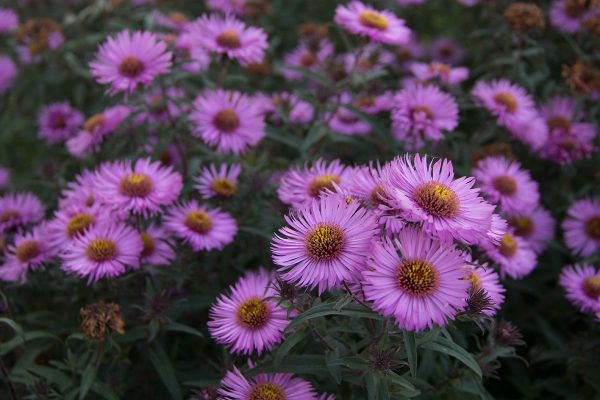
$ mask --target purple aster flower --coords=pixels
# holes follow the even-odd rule
[[[77,275],[82,278],[87,278],[88,285],[104,277],[115,277],[125,273],[127,268],[135,269],[139,268],[139,259],[143,248],[143,244],[139,234],[132,228],[123,223],[109,220],[95,226],[76,237],[64,247],[60,255],[63,261],[61,267],[67,273]]]
[[[464,267],[468,274],[466,279],[470,280],[472,289],[475,290],[483,289],[492,301],[492,309],[485,309],[481,312],[486,315],[491,316],[496,315],[496,311],[500,309],[505,299],[504,293],[506,290],[500,282],[500,277],[492,268],[488,266],[488,263],[472,262],[470,255],[465,255],[468,262]]]
[[[195,187],[200,193],[204,199],[207,199],[215,197],[220,198],[230,198],[237,192],[237,180],[238,176],[241,171],[241,166],[238,164],[226,165],[228,164],[221,164],[219,168],[214,164],[211,164],[207,167],[202,168],[200,174],[196,179],[197,184]]]
[[[176,56],[176,60],[183,63],[182,68],[185,71],[191,73],[196,73],[204,71],[208,69],[211,61],[209,52],[207,50],[200,46],[197,39],[198,35],[188,31],[183,31],[177,38],[175,44]]]
[[[465,261],[460,252],[451,244],[444,245],[414,227],[409,227],[402,230],[395,241],[386,238],[374,245],[369,266],[363,273],[363,287],[366,299],[373,302],[373,308],[385,316],[395,318],[399,327],[413,331],[421,331],[431,327],[435,324],[442,326],[455,317],[456,313],[464,308],[466,304],[467,293],[470,283],[466,278],[467,274],[462,267]]]
[[[225,153],[231,152],[237,154],[245,152],[248,148],[256,145],[263,137],[265,133],[264,115],[261,111],[260,103],[249,97],[237,91],[214,90],[205,92],[194,100],[194,111],[190,117],[196,126],[193,133],[207,144],[211,146],[215,146],[218,152]]]
[[[583,312],[587,312],[591,311],[596,313],[600,311],[600,272],[592,266],[588,264],[576,265],[564,267],[560,277],[560,284],[566,292],[566,297]]]
[[[154,34],[149,32],[137,31],[133,33],[124,30],[114,38],[110,37],[99,48],[96,60],[90,63],[91,73],[99,84],[110,84],[108,91],[112,95],[122,92],[126,94],[134,92],[140,84],[144,86],[150,85],[156,76],[170,71],[172,54],[166,50],[168,46],[162,41],[158,40]]]
[[[163,226],[184,242],[190,245],[194,251],[211,250],[215,249],[219,250],[228,244],[232,242],[238,230],[236,222],[228,213],[222,211],[218,208],[212,210],[200,205],[195,200],[191,200],[171,207],[163,219]]]
[[[445,241],[455,239],[468,244],[474,244],[484,240],[489,240],[487,234],[491,227],[494,207],[483,200],[479,195],[479,189],[474,189],[475,179],[471,177],[463,177],[455,179],[451,161],[445,159],[434,162],[428,162],[427,157],[416,155],[413,160],[408,155],[404,157],[399,157],[384,167],[384,189],[389,198],[387,204],[393,209],[398,211],[408,222],[422,222],[424,231]]]
[[[169,235],[164,228],[154,224],[150,224],[147,228],[143,230],[140,234],[141,239],[143,244],[143,248],[140,254],[142,264],[147,264],[159,266],[169,266],[176,257]]]
[[[28,192],[21,193],[8,193],[0,198],[0,232],[10,229],[24,226],[30,224],[36,223],[42,220],[45,213],[45,209],[41,201],[34,195]]]
[[[249,379],[243,376],[241,372],[234,366],[232,371],[229,370],[221,382],[221,386],[218,390],[221,399],[226,400],[240,400],[244,399],[259,400],[265,399],[282,400],[317,400],[317,396],[313,388],[310,383],[291,374],[286,373],[266,374],[259,374]]]
[[[464,55],[464,51],[461,46],[454,41],[450,39],[441,37],[443,38],[438,38],[432,41],[430,45],[430,55],[433,60],[443,63],[447,64],[454,65],[458,63],[463,59]]]
[[[54,103],[44,107],[38,121],[39,131],[38,136],[50,143],[59,143],[69,138],[80,129],[84,122],[84,118],[82,113],[76,109],[70,106],[68,102]]]
[[[425,140],[430,140],[436,142],[444,138],[442,131],[453,131],[458,124],[458,105],[452,96],[443,92],[437,87],[433,85],[423,85],[417,84],[406,87],[395,96],[394,101],[395,105],[391,112],[392,124],[392,133],[396,139],[405,141],[413,149],[421,148]]]
[[[303,74],[288,67],[304,68],[314,72],[318,71],[318,69],[324,66],[325,62],[334,52],[334,44],[328,40],[324,39],[313,44],[302,42],[292,51],[284,55],[283,60],[283,65],[281,69],[281,72],[284,77],[289,80],[298,80],[304,78]]]
[[[395,61],[395,57],[393,53],[383,48],[379,44],[373,43],[369,43],[361,49],[343,55],[346,73],[349,75],[353,73],[375,73],[384,71],[386,67],[393,65]]]
[[[411,37],[411,31],[405,25],[404,21],[395,16],[392,12],[385,10],[380,11],[358,1],[353,1],[346,5],[338,5],[335,11],[335,23],[344,29],[350,32],[361,36],[365,36],[374,42],[378,42],[391,45],[402,45],[408,43]]]
[[[189,22],[189,20],[185,14],[181,12],[177,11],[173,11],[168,14],[164,14],[158,10],[154,10],[152,15],[155,25],[171,29],[177,31],[181,31],[185,29]]]
[[[95,172],[88,170],[84,170],[81,174],[77,175],[73,181],[67,183],[67,188],[62,191],[59,200],[59,208],[64,209],[74,206],[80,208],[90,208],[100,203],[100,201],[97,196],[96,186],[97,181]]]
[[[541,207],[538,207],[531,211],[522,213],[509,214],[508,223],[513,230],[515,235],[525,238],[528,242],[533,250],[538,254],[542,252],[547,248],[548,244],[554,237],[554,230],[555,222],[550,213]]]
[[[153,162],[148,158],[137,160],[134,165],[129,161],[117,162],[103,165],[98,172],[97,185],[98,195],[106,204],[110,204],[113,208],[127,210],[144,215],[155,214],[160,211],[162,206],[167,206],[177,200],[183,185],[181,175],[170,167],[165,167],[159,162]]]
[[[438,80],[443,83],[451,85],[456,85],[461,83],[470,77],[468,68],[462,67],[453,67],[443,63],[437,62],[433,62],[428,64],[424,63],[415,63],[410,64],[410,70],[415,77],[420,81],[425,82],[434,80]]]
[[[223,17],[214,14],[210,15],[204,15],[190,24],[188,28],[189,32],[197,36],[196,38],[200,46],[213,53],[220,54],[230,59],[236,60],[243,66],[250,64],[262,62],[268,45],[266,33],[260,28],[248,27],[241,21],[230,15]]]
[[[170,87],[163,92],[160,88],[153,90],[145,96],[144,102],[144,106],[141,111],[132,120],[137,124],[145,122],[151,123],[160,122],[165,123],[172,119],[177,117],[186,111],[186,107],[180,104],[185,98],[185,93],[182,89],[174,87]]]
[[[18,25],[18,17],[13,9],[9,8],[0,7],[0,34],[8,32],[14,30]]]
[[[17,35],[20,44],[15,49],[22,64],[36,64],[40,62],[44,54],[48,50],[54,50],[64,43],[64,37],[62,34],[60,24],[49,18],[41,18],[37,19],[30,19],[24,23],[20,29],[21,34]]]
[[[562,226],[564,233],[564,239],[567,246],[574,254],[584,257],[588,257],[600,249],[600,202],[592,198],[588,198],[574,202],[567,212],[567,218],[563,221]]]
[[[518,213],[526,213],[533,210],[539,204],[539,193],[538,184],[531,177],[528,171],[522,169],[520,163],[509,160],[501,156],[490,156],[478,161],[477,167],[473,169],[472,173],[477,180],[483,194],[493,203],[499,205],[501,209],[507,213],[513,214]]]
[[[66,208],[60,209],[55,212],[54,219],[48,223],[47,232],[47,240],[54,248],[60,248],[66,245],[76,237],[80,236],[87,230],[102,222],[112,218],[113,217],[97,203],[89,207],[73,205]]]
[[[342,165],[339,160],[334,160],[329,163],[322,159],[318,159],[311,166],[305,165],[302,169],[295,167],[292,168],[283,175],[280,180],[280,185],[277,191],[278,196],[281,201],[297,209],[319,197],[324,190],[335,191],[334,183],[343,186],[351,171],[349,168]]]
[[[4,94],[8,90],[12,84],[14,79],[17,75],[17,70],[15,65],[11,58],[7,56],[0,55],[0,95]]]
[[[535,151],[541,150],[548,140],[549,133],[548,128],[543,118],[534,109],[534,113],[527,119],[513,122],[510,126],[507,126],[509,133],[516,139],[528,146]]]
[[[11,174],[10,169],[6,168],[7,167],[0,166],[0,190],[6,189],[10,183],[11,178]]]
[[[42,264],[51,260],[55,254],[55,250],[46,239],[46,226],[42,223],[41,225],[34,227],[31,232],[17,234],[14,239],[14,243],[8,246],[8,254],[4,268],[4,273],[0,272],[0,280],[15,281],[26,281],[27,271],[39,268]]]
[[[286,115],[290,123],[301,125],[309,123],[314,118],[314,107],[309,103],[288,92],[282,92],[273,96],[269,105],[271,106],[267,109],[267,113],[271,113],[272,115],[271,119],[275,120],[276,122],[280,121],[279,115],[276,115],[278,109],[280,110],[281,114]]]
[[[211,335],[218,343],[226,345],[232,353],[250,355],[256,350],[259,355],[266,351],[270,351],[274,345],[281,342],[283,338],[283,332],[289,323],[287,312],[283,307],[272,299],[277,294],[271,283],[271,278],[265,270],[262,269],[256,272],[248,272],[231,287],[228,294],[221,294],[209,312],[208,328]]]
[[[424,54],[424,50],[422,46],[416,41],[414,37],[411,37],[411,41],[406,44],[395,47],[394,54],[396,60],[391,66],[396,70],[404,72],[415,60],[422,58]]]
[[[511,131],[537,115],[533,100],[522,87],[513,84],[504,79],[490,82],[478,81],[471,93],[479,105],[489,110],[492,115],[496,117],[499,125],[507,127]]]
[[[489,243],[485,243],[482,245],[488,257],[499,265],[501,274],[503,278],[507,275],[515,279],[521,279],[533,271],[537,264],[537,254],[531,247],[527,240],[510,232],[506,232],[502,237],[500,243],[496,245]]]
[[[351,95],[345,91],[340,97],[338,107],[333,116],[326,115],[325,118],[329,120],[329,126],[331,130],[337,133],[350,136],[357,136],[369,134],[372,130],[370,123],[361,118],[352,110],[344,106],[344,104],[350,104],[352,100]]]
[[[373,240],[377,232],[377,222],[373,214],[356,201],[347,202],[346,196],[333,194],[322,197],[295,213],[285,217],[288,226],[281,228],[274,238],[272,244],[273,262],[278,265],[282,279],[299,286],[313,288],[318,286],[319,295],[326,290],[341,286],[343,281],[352,281],[366,266],[366,256],[371,250]]]
[[[566,33],[575,33],[581,29],[583,22],[589,14],[585,2],[561,0],[554,0],[551,5],[549,11],[549,20],[554,27],[559,30]]]
[[[76,157],[80,158],[91,151],[97,150],[104,139],[113,133],[131,113],[131,109],[127,106],[121,105],[117,105],[106,109],[102,112],[92,116],[85,121],[84,128],[74,136],[67,140],[66,146],[70,154]]]

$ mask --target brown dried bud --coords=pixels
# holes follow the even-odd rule
[[[248,16],[252,18],[257,18],[263,15],[267,14],[271,12],[272,8],[267,0],[247,0],[244,5],[244,13]]]
[[[522,2],[517,2],[507,7],[504,12],[504,17],[509,25],[516,31],[521,32],[537,28],[543,29],[545,26],[545,21],[544,16],[540,8],[534,4]]]
[[[250,64],[245,67],[246,71],[251,74],[259,76],[266,76],[270,74],[271,72],[271,67],[270,63],[266,60],[262,61],[264,62],[258,63]]]
[[[496,342],[508,346],[517,346],[526,345],[522,335],[517,327],[513,325],[510,321],[500,320],[496,325],[494,334]]]
[[[593,16],[588,19],[584,22],[584,25],[588,31],[598,38],[600,38],[600,11]]]
[[[302,24],[298,27],[298,36],[305,38],[310,38],[323,39],[328,37],[328,28],[326,24],[311,22],[307,22]]]
[[[579,60],[572,66],[563,65],[562,73],[567,85],[570,87],[573,92],[578,92],[586,94],[591,94],[600,90],[600,72],[587,62]]]
[[[81,329],[85,335],[92,339],[99,341],[103,341],[110,332],[115,332],[121,335],[125,333],[124,326],[124,322],[121,317],[120,306],[114,303],[107,303],[100,301],[81,308],[80,313],[82,318]]]
[[[509,143],[498,142],[485,145],[480,148],[473,153],[471,159],[474,168],[476,167],[479,161],[484,158],[490,156],[502,156],[509,159],[514,159],[515,157],[512,151],[512,147]]]

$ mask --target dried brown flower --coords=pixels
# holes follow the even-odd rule
[[[259,76],[266,76],[270,74],[272,69],[270,64],[268,61],[264,60],[263,62],[259,63],[250,64],[245,67],[246,71],[251,74]]]
[[[22,43],[28,46],[32,54],[39,54],[45,50],[48,46],[48,41],[52,32],[60,32],[61,28],[59,24],[53,20],[48,18],[42,18],[40,19],[30,19],[25,22],[17,29],[16,34],[17,39]]]
[[[244,13],[252,18],[257,18],[263,15],[267,14],[271,12],[272,8],[267,0],[247,0],[244,6]]]
[[[114,303],[105,303],[103,300],[84,307],[80,308],[80,314],[82,318],[81,329],[86,336],[98,341],[103,341],[110,332],[115,332],[121,335],[125,333],[124,326],[124,322],[122,319],[119,305]]]
[[[537,28],[543,29],[545,26],[545,21],[544,16],[540,8],[534,4],[522,2],[518,2],[512,4],[505,9],[504,16],[508,24],[515,30],[519,32],[522,32]]]
[[[298,28],[298,36],[305,38],[316,39],[323,39],[328,37],[328,28],[326,24],[317,23],[313,22],[307,22],[302,24]]]
[[[584,61],[580,60],[571,66],[563,65],[562,73],[567,85],[570,87],[573,92],[578,92],[590,95],[594,92],[600,91],[600,72],[590,64]]]

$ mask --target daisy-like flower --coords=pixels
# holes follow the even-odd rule
[[[409,227],[402,230],[395,241],[386,238],[374,245],[369,268],[363,271],[363,289],[367,300],[373,302],[373,308],[385,316],[394,317],[401,328],[413,331],[421,331],[436,324],[442,326],[449,320],[453,319],[457,312],[466,306],[467,290],[470,285],[465,271],[462,267],[465,261],[460,252],[451,244],[444,245],[416,228]]]
[[[164,228],[161,227],[154,224],[153,223],[140,233],[140,236],[143,244],[143,248],[140,254],[142,264],[147,264],[159,266],[169,266],[176,256],[169,239],[169,236]]]
[[[234,366],[232,371],[229,370],[221,382],[221,387],[217,390],[223,400],[240,400],[244,399],[251,400],[317,400],[317,395],[310,383],[304,380],[287,373],[265,374],[259,374],[250,379],[243,376],[241,372]]]
[[[91,207],[87,207],[76,205],[72,205],[63,209],[57,210],[52,221],[49,222],[47,228],[47,241],[55,248],[60,248],[66,245],[74,238],[79,236],[96,225],[111,218],[111,215],[97,203]]]
[[[441,37],[436,39],[431,42],[430,47],[430,55],[433,60],[446,64],[455,65],[463,59],[464,55],[464,50],[459,44],[452,40],[448,38]]]
[[[28,192],[21,193],[8,193],[0,198],[0,232],[10,229],[27,225],[39,222],[44,217],[45,209],[41,201],[34,195]]]
[[[591,311],[596,313],[600,311],[600,271],[596,270],[593,266],[586,264],[580,265],[576,265],[564,267],[560,277],[560,284],[566,292],[566,297],[583,312],[587,312]]]
[[[326,290],[341,286],[343,281],[352,281],[366,266],[366,256],[370,252],[377,229],[377,222],[373,214],[356,201],[348,202],[345,195],[330,194],[310,204],[296,213],[285,217],[288,226],[281,228],[274,238],[272,244],[273,262],[278,265],[282,279],[299,286],[313,288],[318,286],[319,294]]]
[[[196,98],[194,102],[195,110],[190,117],[196,126],[193,132],[195,136],[202,139],[207,145],[214,146],[220,153],[229,153],[240,154],[244,152],[250,147],[255,146],[263,137],[265,133],[265,121],[259,102],[237,91],[214,90],[205,92]]]
[[[59,200],[59,209],[66,209],[71,207],[90,208],[101,202],[98,198],[96,189],[97,179],[95,172],[85,169],[81,174],[77,175],[73,181],[67,183],[67,188],[62,191]]]
[[[309,103],[288,92],[283,92],[273,96],[270,103],[270,107],[267,108],[267,112],[272,114],[272,119],[278,122],[280,121],[279,115],[275,115],[278,108],[282,114],[287,115],[287,117],[291,123],[300,125],[309,123],[314,118],[314,107]]]
[[[283,60],[283,65],[281,69],[281,72],[284,77],[289,80],[297,80],[301,79],[305,76],[299,72],[286,67],[304,68],[314,72],[324,66],[325,61],[334,53],[334,47],[333,43],[326,39],[322,39],[315,43],[310,43],[302,42],[292,51],[284,55]]]
[[[200,171],[200,175],[196,178],[197,185],[195,187],[200,193],[204,199],[207,199],[215,197],[222,198],[229,198],[235,195],[237,188],[237,180],[238,176],[241,171],[241,166],[238,164],[226,165],[228,164],[221,164],[219,168],[214,164],[211,164],[207,167],[205,167]]]
[[[479,195],[479,189],[474,189],[475,179],[471,177],[462,177],[455,180],[452,164],[449,160],[428,161],[426,156],[421,157],[417,154],[412,161],[408,155],[397,159],[386,165],[383,172],[384,190],[390,199],[386,202],[392,210],[396,210],[409,222],[422,222],[424,231],[445,241],[455,239],[468,244],[474,244],[484,240],[489,240],[487,234],[491,227],[494,207],[483,200]]]
[[[365,36],[374,42],[378,42],[391,45],[402,45],[408,43],[411,37],[411,31],[405,25],[404,21],[395,16],[392,12],[385,10],[381,11],[373,8],[358,1],[353,1],[347,5],[338,5],[335,11],[335,23],[344,29],[350,32],[361,36]]]
[[[68,102],[54,103],[44,107],[38,120],[39,131],[38,136],[50,143],[58,143],[69,138],[80,129],[84,122],[84,118],[82,113],[76,109],[70,106]]]
[[[490,111],[497,119],[498,124],[505,127],[510,130],[517,129],[527,121],[533,118],[537,115],[532,98],[527,93],[524,88],[511,83],[503,79],[491,82],[479,81],[472,90],[472,94],[479,105]]]
[[[147,86],[151,84],[155,77],[160,74],[169,73],[171,66],[171,52],[167,51],[167,44],[159,40],[154,34],[149,32],[137,31],[133,33],[124,30],[114,38],[109,38],[99,48],[96,60],[90,63],[91,72],[98,83],[110,85],[107,93],[114,94],[122,92],[129,94],[135,91],[139,85]]]
[[[600,202],[592,198],[588,198],[574,202],[567,212],[567,218],[563,221],[562,226],[564,233],[564,238],[568,248],[575,254],[583,257],[587,257],[600,249]]]
[[[146,122],[150,123],[161,122],[168,122],[170,119],[175,118],[182,114],[186,109],[186,107],[178,103],[185,99],[185,92],[181,89],[174,87],[170,87],[163,92],[161,89],[156,89],[152,91],[145,97],[144,103],[145,107],[132,119],[136,123],[141,123]]]
[[[492,301],[492,309],[484,309],[482,313],[489,316],[492,316],[496,314],[496,310],[499,310],[505,299],[504,293],[506,290],[500,282],[500,276],[492,268],[488,267],[487,263],[477,266],[470,264],[463,266],[467,272],[467,278],[471,283],[471,287],[475,290],[483,289]]]
[[[17,75],[17,70],[15,65],[11,58],[7,56],[0,55],[0,95],[4,94],[8,90],[12,84],[14,79]]]
[[[234,353],[239,354],[250,355],[256,350],[259,355],[266,351],[270,351],[272,347],[283,339],[283,332],[289,322],[286,310],[271,299],[277,294],[271,283],[271,278],[265,270],[261,269],[257,272],[249,272],[239,279],[237,283],[231,287],[228,294],[221,294],[209,312],[210,318],[207,324],[210,334],[218,343],[226,345]]]
[[[189,20],[185,14],[181,12],[177,11],[173,11],[168,14],[164,14],[158,10],[153,10],[152,16],[156,25],[171,29],[176,31],[180,31],[184,30],[189,22]]]
[[[166,229],[191,246],[194,251],[211,250],[215,249],[219,250],[228,244],[232,242],[238,230],[236,222],[228,213],[222,212],[219,208],[215,209],[209,209],[200,205],[194,200],[193,200],[171,207],[163,219],[163,225]]]
[[[211,61],[209,52],[197,43],[197,35],[194,34],[188,31],[183,31],[177,38],[175,43],[176,59],[184,64],[180,67],[185,71],[191,73],[197,73],[208,69]]]
[[[379,44],[373,43],[369,43],[360,50],[356,50],[350,53],[342,55],[344,59],[346,73],[349,75],[354,72],[361,73],[374,73],[383,71],[385,68],[394,64],[395,58],[393,53],[383,48]]]
[[[411,63],[410,70],[415,77],[420,81],[424,82],[431,81],[436,79],[443,83],[453,85],[457,85],[469,78],[469,72],[468,68],[462,67],[453,67],[443,63],[437,62],[433,62],[428,64],[424,63]]]
[[[562,165],[574,163],[574,161],[581,160],[588,158],[597,150],[597,146],[594,145],[594,141],[597,135],[596,127],[592,124],[588,123],[572,123],[569,129],[558,129],[551,131],[548,139],[539,150],[539,154],[542,158],[547,159]]]
[[[533,210],[528,212],[522,213],[509,214],[508,223],[515,235],[525,238],[528,242],[533,250],[538,254],[542,252],[547,248],[548,244],[554,237],[554,230],[555,222],[550,213],[541,207],[538,207]]]
[[[8,256],[6,260],[5,268],[13,271],[14,275],[17,279],[12,279],[9,281],[26,281],[26,276],[28,271],[37,269],[45,262],[50,261],[55,254],[55,249],[46,241],[46,226],[44,224],[34,227],[31,232],[18,234],[15,236],[13,244],[8,246]]]
[[[13,9],[9,8],[0,7],[0,34],[12,31],[18,26],[18,17]]]
[[[60,255],[63,261],[61,267],[67,273],[77,275],[82,278],[87,278],[88,285],[104,277],[115,277],[125,273],[127,268],[137,269],[139,265],[139,260],[143,247],[143,242],[138,233],[132,228],[123,223],[109,220],[95,226],[76,237],[64,248]]]
[[[438,141],[444,138],[442,131],[453,131],[458,124],[458,105],[452,97],[433,85],[424,86],[419,84],[407,86],[394,97],[394,107],[391,114],[392,122],[392,133],[397,139],[405,141],[414,149],[420,148],[425,140]]]
[[[522,169],[520,163],[509,160],[501,156],[491,156],[478,161],[477,167],[473,169],[472,173],[476,178],[481,188],[483,193],[489,200],[495,204],[499,204],[502,210],[510,214],[521,213],[526,213],[534,209],[539,202],[539,193],[538,184],[531,177],[528,171]]]
[[[204,15],[193,22],[188,27],[188,31],[195,35],[200,46],[213,53],[220,54],[230,59],[237,60],[241,65],[245,66],[250,64],[262,62],[265,56],[265,52],[268,46],[267,37],[266,33],[260,28],[248,27],[241,21],[229,14],[224,17],[215,14],[210,15]]]
[[[534,151],[538,151],[545,145],[548,140],[549,133],[548,128],[544,120],[535,109],[530,117],[521,121],[516,121],[506,128],[513,137],[528,146]]]
[[[113,133],[131,113],[131,109],[123,105],[116,105],[90,117],[85,122],[83,129],[74,136],[67,140],[66,147],[70,154],[76,157],[82,157],[89,152],[97,149],[104,139]]]
[[[334,132],[350,136],[356,136],[369,134],[372,130],[371,125],[366,121],[362,119],[352,110],[344,106],[344,104],[348,104],[352,101],[350,93],[343,92],[339,100],[340,104],[332,117],[326,114],[325,118],[329,120],[329,126]]]
[[[509,276],[515,279],[521,279],[533,271],[537,264],[537,257],[536,253],[525,239],[510,232],[508,232],[503,235],[499,244],[495,245],[486,242],[482,245],[488,257],[499,265],[502,277]]]
[[[334,160],[329,163],[322,159],[317,159],[312,166],[305,165],[302,169],[295,167],[292,168],[283,175],[280,180],[280,185],[277,191],[279,199],[284,203],[290,205],[295,208],[299,208],[317,198],[326,190],[333,191],[337,190],[333,184],[344,186],[346,180],[350,175],[351,169],[342,165],[339,160]]]
[[[148,158],[138,160],[133,164],[129,161],[117,162],[103,165],[98,172],[97,180],[97,188],[99,196],[106,203],[117,209],[123,209],[144,215],[155,214],[164,206],[169,205],[177,200],[183,185],[181,175],[170,167],[165,167],[159,162],[153,162]]]
[[[581,29],[583,22],[590,13],[584,1],[562,0],[554,0],[551,5],[549,11],[549,20],[554,27],[559,30],[566,33],[575,33]]]

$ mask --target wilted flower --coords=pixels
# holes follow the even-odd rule
[[[117,333],[121,335],[125,334],[124,322],[121,316],[120,307],[117,303],[107,303],[100,301],[81,308],[80,313],[82,320],[81,329],[85,335],[92,339],[100,342],[104,341],[107,335],[111,333]]]

